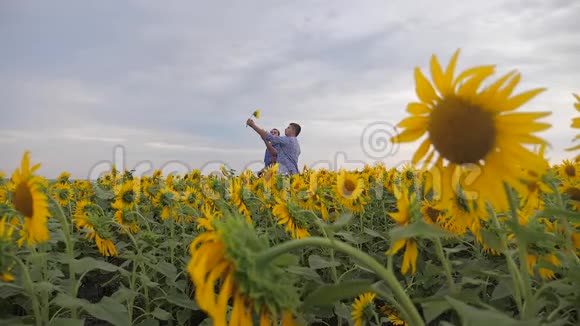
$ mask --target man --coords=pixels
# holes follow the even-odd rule
[[[262,169],[257,173],[258,177],[268,168],[272,165],[276,163],[279,145],[272,145],[271,141],[264,140],[265,146],[266,144],[266,149],[264,159],[264,163],[265,165],[263,169]],[[279,130],[275,128],[271,130],[270,129],[270,134],[274,136],[279,136],[280,134]]]
[[[278,145],[277,152],[277,163],[279,163],[278,173],[284,175],[299,174],[298,165],[298,159],[301,152],[299,143],[297,137],[301,131],[301,126],[296,123],[290,123],[285,130],[285,136],[276,136],[269,133],[265,130],[258,127],[252,119],[248,119],[247,124],[259,134],[264,141],[269,141],[274,146]]]

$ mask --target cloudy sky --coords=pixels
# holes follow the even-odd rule
[[[26,150],[31,150],[33,162],[43,163],[39,173],[49,178],[67,170],[80,179],[93,176],[115,160],[124,167],[146,173],[150,169],[163,169],[168,173],[197,168],[210,172],[223,163],[235,169],[261,169],[264,147],[257,135],[244,123],[255,108],[263,111],[258,126],[282,129],[291,122],[302,124],[300,166],[355,168],[365,162],[371,164],[379,160],[391,166],[406,162],[419,143],[395,147],[382,141],[405,114],[405,104],[415,100],[413,70],[416,66],[427,69],[432,52],[445,64],[456,49],[461,48],[459,68],[495,63],[499,75],[515,68],[523,74],[518,91],[544,86],[549,89],[525,106],[526,111],[553,111],[547,121],[555,126],[542,134],[553,146],[547,153],[553,162],[572,156],[564,151],[576,133],[569,126],[574,113],[572,92],[580,92],[580,19],[580,0],[399,1],[312,0],[308,1],[161,1],[145,0],[123,1],[0,1],[0,169],[11,174]]]

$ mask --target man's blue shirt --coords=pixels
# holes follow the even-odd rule
[[[265,139],[271,142],[278,152],[277,159],[277,163],[279,163],[278,174],[299,174],[298,165],[298,159],[301,152],[299,143],[296,137],[275,136],[270,134],[267,134]]]

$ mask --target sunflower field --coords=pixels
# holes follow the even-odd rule
[[[40,164],[31,161],[31,153],[25,151],[20,166],[0,174],[0,324],[6,325],[419,325],[579,325],[580,316],[580,158],[550,165],[544,154],[547,142],[533,133],[548,129],[552,125],[538,121],[550,112],[514,112],[545,89],[513,94],[521,76],[513,71],[482,87],[495,70],[494,66],[479,66],[455,74],[459,50],[443,70],[435,56],[430,59],[431,83],[418,68],[414,71],[418,101],[407,105],[409,116],[398,123],[402,131],[392,142],[413,142],[422,138],[410,164],[398,169],[379,163],[354,171],[303,168],[300,174],[281,177],[275,164],[258,177],[250,170],[238,172],[222,167],[220,174],[202,175],[198,169],[184,175],[163,175],[160,169],[145,177],[114,168],[95,180],[73,180],[66,171],[53,181],[36,174]],[[580,128],[580,119],[573,120],[572,128]]]

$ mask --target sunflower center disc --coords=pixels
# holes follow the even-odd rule
[[[568,166],[565,166],[565,171],[566,175],[570,177],[574,177],[575,175],[575,167],[570,165],[566,165]]]
[[[24,182],[21,182],[16,186],[13,198],[14,207],[25,217],[33,217],[33,198],[30,190],[28,184]]]
[[[496,131],[492,115],[478,107],[470,104],[458,98],[446,98],[437,105],[431,114],[428,129],[430,139],[435,148],[440,154],[444,158],[455,164],[476,163],[483,159],[494,147],[496,135]]]
[[[344,191],[347,196],[349,196],[353,193],[356,188],[356,184],[351,180],[347,179],[344,183]]]

